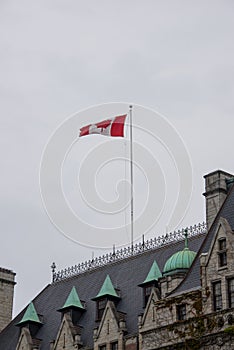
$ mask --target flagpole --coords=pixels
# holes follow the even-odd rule
[[[133,225],[134,215],[133,208],[134,204],[133,199],[133,148],[132,131],[132,105],[129,106],[130,125],[130,172],[131,190],[131,228],[131,247],[133,253]]]

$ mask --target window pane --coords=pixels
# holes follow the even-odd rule
[[[219,281],[220,282],[215,282],[213,285],[213,297],[214,309],[215,311],[222,310],[222,295],[221,286],[221,282]]]
[[[99,350],[106,350],[106,345],[101,345],[100,347],[99,345]]]
[[[146,307],[147,303],[151,293],[152,288],[152,284],[151,286],[148,286],[144,288],[144,307]]]
[[[216,282],[214,285],[214,291],[216,296],[220,295],[221,293],[221,282]]]
[[[118,350],[118,342],[113,342],[115,343],[111,343],[111,350]]]
[[[106,300],[101,300],[98,302],[99,305],[100,310],[101,308],[105,308]]]
[[[234,278],[229,280],[228,281],[228,295],[229,303],[229,307],[232,307],[230,308],[234,307]]]
[[[185,320],[186,318],[186,305],[184,304],[180,305],[178,305],[177,308],[177,319],[180,320]]]
[[[149,287],[145,287],[145,295],[148,295],[149,296],[151,292],[152,287],[151,286]]]
[[[97,320],[101,320],[102,316],[104,312],[107,301],[107,299],[104,299],[97,301]]]
[[[234,278],[229,280],[229,285],[230,291],[234,291]]]
[[[223,240],[219,240],[219,250],[226,250],[226,239],[221,239]]]
[[[228,265],[227,264],[227,257],[226,252],[222,252],[224,253],[219,253],[219,265],[220,267]]]
[[[220,267],[225,266],[227,265],[227,261],[226,244],[226,239],[223,239],[219,240],[219,253],[218,251],[219,257],[219,265]]]

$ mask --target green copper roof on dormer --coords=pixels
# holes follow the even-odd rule
[[[116,298],[120,298],[119,297],[116,292],[114,288],[111,280],[109,275],[107,275],[105,280],[98,294],[97,295],[94,299],[97,299],[106,296],[111,296]]]
[[[60,310],[67,309],[73,307],[77,308],[84,309],[84,308],[80,300],[75,287],[73,285],[73,287],[69,295],[66,300],[65,304],[63,306]]]
[[[188,247],[188,238],[187,229],[185,232],[185,247],[183,250],[176,253],[171,256],[167,261],[164,267],[163,272],[164,275],[168,275],[173,274],[177,272],[184,272],[190,268],[194,259],[196,255],[195,251],[190,251]]]
[[[42,324],[35,309],[33,302],[31,302],[28,306],[25,312],[23,317],[19,323],[16,325],[20,325],[24,323],[28,323],[32,322],[40,324]]]
[[[143,283],[144,284],[151,282],[156,281],[161,277],[162,277],[161,271],[160,270],[156,261],[154,261],[148,274],[146,278]]]

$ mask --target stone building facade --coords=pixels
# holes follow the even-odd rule
[[[11,320],[12,319],[13,297],[14,293],[15,277],[15,273],[12,271],[7,269],[1,268],[0,269],[0,333]]]
[[[234,196],[233,175],[219,170],[205,176],[206,188],[205,194],[208,229],[203,224],[141,243],[130,249],[120,250],[64,270],[56,272],[53,265],[53,280],[0,334],[0,350],[72,350],[76,349],[91,350],[154,350],[158,349],[171,350],[181,349],[204,350],[226,350],[234,349]]]

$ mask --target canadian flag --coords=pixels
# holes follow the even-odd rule
[[[80,131],[79,137],[94,134],[98,134],[107,136],[118,137],[124,137],[124,126],[127,115],[126,113],[125,115],[117,116],[94,124],[90,124],[81,128]]]

